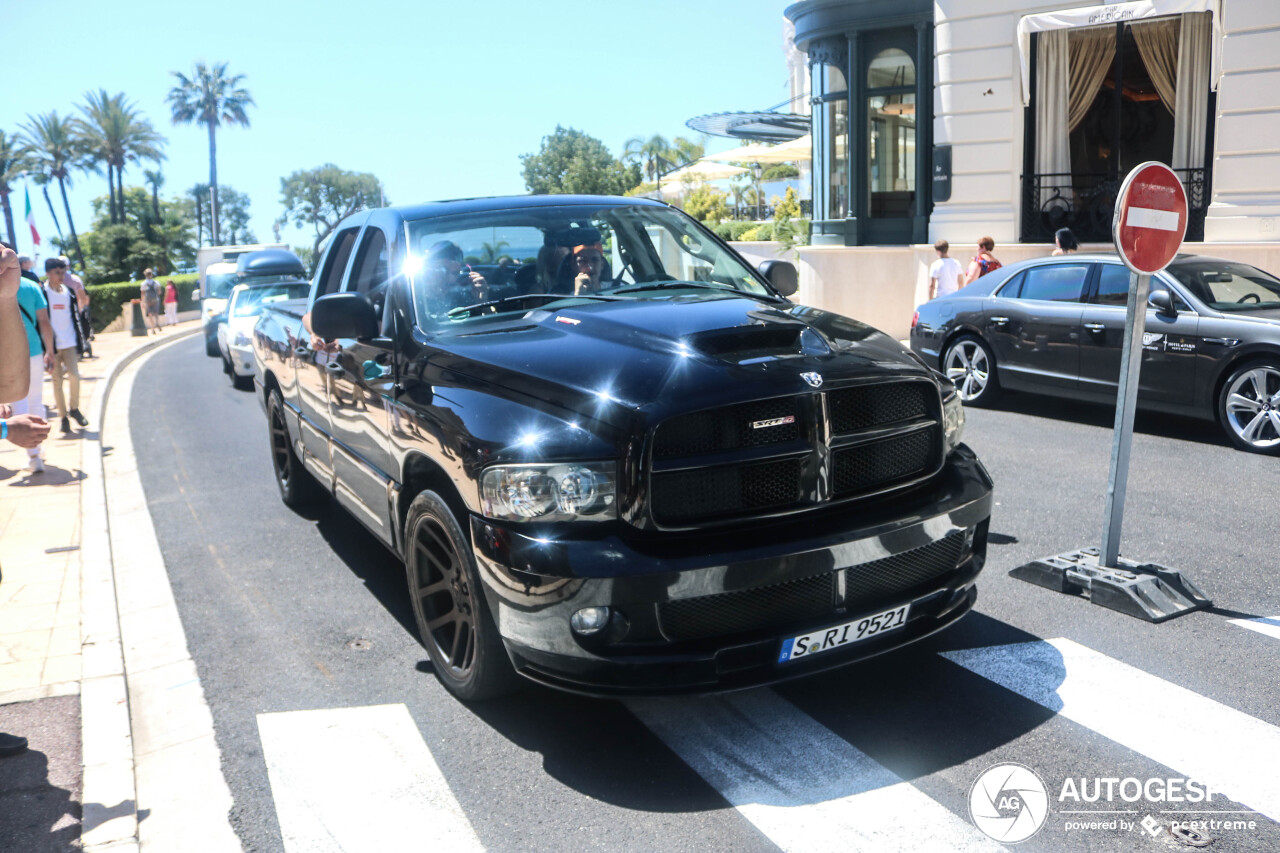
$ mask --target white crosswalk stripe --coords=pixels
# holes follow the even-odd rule
[[[480,842],[403,704],[259,714],[258,725],[284,846],[289,853],[381,853],[413,850],[482,851]]]
[[[1276,639],[1280,639],[1280,616],[1272,616],[1249,619],[1232,619],[1228,621],[1232,624],[1269,636]]]
[[[769,689],[698,699],[648,699],[627,701],[628,708],[748,820],[782,850],[809,853],[858,850],[905,851],[938,850],[979,851],[1004,850],[969,823],[845,741]]]
[[[1280,818],[1280,728],[1064,638],[941,653],[945,658],[1115,742],[1208,786],[1216,792],[1276,820]]]

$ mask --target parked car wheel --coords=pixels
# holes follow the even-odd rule
[[[409,508],[406,523],[406,570],[413,611],[420,638],[426,648],[435,673],[445,688],[462,700],[471,701],[494,698],[512,691],[519,682],[485,601],[468,540],[447,503],[436,492],[426,491],[416,496]]]
[[[1246,451],[1280,456],[1280,360],[1269,359],[1246,363],[1235,370],[1223,385],[1218,402],[1218,416],[1229,438],[1235,446]]]
[[[313,503],[322,495],[320,485],[305,468],[292,447],[285,418],[283,400],[278,390],[273,390],[268,401],[268,419],[273,467],[277,484],[283,501],[287,506],[297,509]]]
[[[223,373],[231,376],[234,384],[234,373],[230,359],[227,356],[220,353],[222,364]]]
[[[1000,392],[994,357],[986,343],[976,336],[964,335],[951,342],[945,352],[943,359],[943,371],[956,387],[963,403],[978,406],[992,403]]]
[[[205,346],[207,356],[214,357],[220,357],[221,355],[216,336],[212,336],[206,335]]]

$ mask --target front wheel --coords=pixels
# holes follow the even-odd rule
[[[956,387],[963,404],[978,406],[986,405],[994,401],[1000,390],[995,368],[995,359],[986,343],[975,336],[966,335],[958,338],[949,345],[943,357],[943,371]]]
[[[1223,385],[1218,401],[1218,417],[1227,435],[1237,448],[1251,452],[1273,455],[1280,455],[1280,361],[1267,360],[1248,363],[1236,369]]]
[[[447,503],[436,492],[426,491],[416,496],[408,509],[406,524],[406,571],[416,626],[438,678],[445,688],[465,702],[491,699],[513,691],[519,682],[485,601],[468,540]]]
[[[206,335],[205,345],[206,355],[210,357],[220,357],[221,355],[216,336],[212,336]]]
[[[273,389],[268,401],[268,419],[273,469],[282,500],[289,507],[299,509],[316,502],[322,493],[320,485],[305,468],[292,447],[285,418],[284,405],[280,392]]]

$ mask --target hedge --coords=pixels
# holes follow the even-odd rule
[[[141,281],[131,281],[85,286],[91,300],[92,324],[95,332],[100,332],[120,315],[122,308],[132,300],[140,298]],[[198,285],[198,273],[187,273],[158,277],[163,300],[163,287],[168,280],[173,282],[178,293],[179,299],[178,308],[180,312],[199,308],[199,302],[192,299],[192,292]]]

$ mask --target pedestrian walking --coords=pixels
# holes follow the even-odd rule
[[[938,257],[931,265],[929,271],[930,283],[929,300],[957,291],[963,284],[964,272],[959,262],[949,256],[949,243],[945,240],[939,240],[933,245]]]
[[[1056,231],[1055,236],[1055,248],[1051,255],[1056,256],[1076,252],[1079,247],[1078,240],[1069,228],[1061,228]]]
[[[166,324],[170,326],[176,325],[177,321],[177,311],[179,298],[174,284],[172,280],[166,280],[164,295],[164,305]]]
[[[140,287],[140,291],[143,313],[148,332],[160,333],[159,321],[161,310],[161,293],[160,286],[154,278],[153,270],[149,268],[144,271],[144,280]]]
[[[47,303],[41,287],[23,278],[19,276],[16,302],[24,327],[28,354],[27,361],[28,367],[26,389],[21,397],[12,401],[12,412],[17,415],[33,415],[43,421],[46,414],[42,398],[44,370],[52,370],[54,344]],[[45,470],[42,447],[38,444],[28,448],[28,468],[31,473],[39,473]]]
[[[30,256],[23,254],[18,256],[22,277],[39,284],[40,280],[38,276],[34,271],[34,261]]]
[[[44,290],[54,341],[52,379],[54,397],[63,434],[71,434],[70,419],[74,419],[82,428],[87,426],[87,420],[79,410],[80,385],[79,360],[83,343],[78,315],[79,311],[77,296],[65,282],[66,264],[59,258],[49,258],[46,262],[47,281]],[[64,380],[69,376],[70,407],[64,392]]]
[[[989,273],[1001,268],[1002,264],[992,253],[995,245],[994,240],[988,236],[983,236],[977,243],[978,252],[971,261],[964,283],[966,285]]]
[[[79,310],[77,314],[78,324],[81,334],[81,346],[80,353],[82,358],[94,358],[91,343],[94,337],[90,314],[91,298],[80,277],[73,273],[70,260],[65,254],[58,257],[63,263],[65,267],[64,283],[76,294]]]

